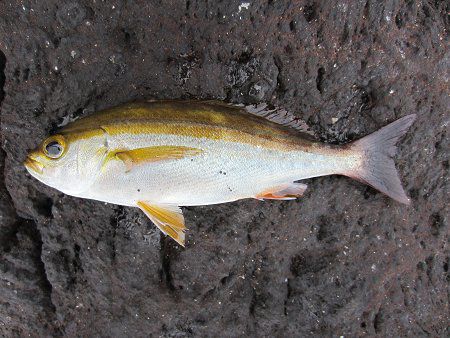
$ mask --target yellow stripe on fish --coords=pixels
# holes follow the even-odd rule
[[[269,148],[288,151],[302,147],[306,151],[315,144],[299,137],[291,130],[283,128],[270,121],[242,112],[242,108],[223,105],[216,106],[208,103],[190,102],[186,103],[171,101],[165,107],[164,102],[134,103],[103,111],[97,114],[77,121],[73,124],[62,129],[61,133],[72,140],[87,139],[94,134],[100,135],[102,131],[111,135],[130,134],[150,134],[159,135],[164,134],[185,136],[251,144]]]

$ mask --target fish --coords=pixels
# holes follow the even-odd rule
[[[264,104],[245,106],[216,101],[191,101],[164,100],[132,102],[98,112],[71,122],[41,142],[37,148],[29,152],[23,164],[33,177],[45,184],[71,196],[138,208],[165,234],[184,247],[186,227],[181,207],[217,204],[249,198],[264,200],[293,200],[303,195],[307,187],[301,180],[328,175],[341,175],[350,177],[369,185],[400,203],[409,204],[410,200],[404,191],[393,160],[397,141],[405,134],[416,118],[415,114],[405,116],[361,139],[342,145],[333,145],[320,142],[308,133],[307,126],[294,115],[281,108],[274,108]]]

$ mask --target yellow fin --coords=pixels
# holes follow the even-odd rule
[[[288,183],[288,184],[272,187],[260,193],[255,196],[256,199],[265,199],[286,200],[290,200],[295,199],[303,194],[307,187],[307,185],[300,183]]]
[[[184,232],[186,229],[184,222],[184,218],[181,210],[178,206],[170,205],[163,205],[151,204],[147,202],[143,201],[138,201],[137,205],[150,219],[163,233],[170,236],[178,243],[184,247],[185,245],[185,236]]]
[[[119,151],[115,152],[114,157],[122,161],[123,161],[128,171],[129,171],[136,165],[152,162],[168,160],[179,159],[190,156],[195,156],[201,154],[203,151],[200,149],[181,146],[153,146],[155,147],[138,148],[138,149]]]

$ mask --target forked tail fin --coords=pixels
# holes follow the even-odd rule
[[[397,149],[396,144],[399,138],[405,134],[416,118],[416,114],[412,114],[399,119],[375,132],[365,137],[350,144],[351,149],[355,150],[363,154],[362,165],[357,169],[344,175],[357,179],[371,186],[397,201],[408,205],[410,201],[404,191],[392,158],[395,154]]]

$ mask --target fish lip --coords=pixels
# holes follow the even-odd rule
[[[26,168],[30,171],[40,174],[44,173],[43,172],[44,165],[40,162],[33,158],[29,156],[28,155],[26,159],[23,163]]]

